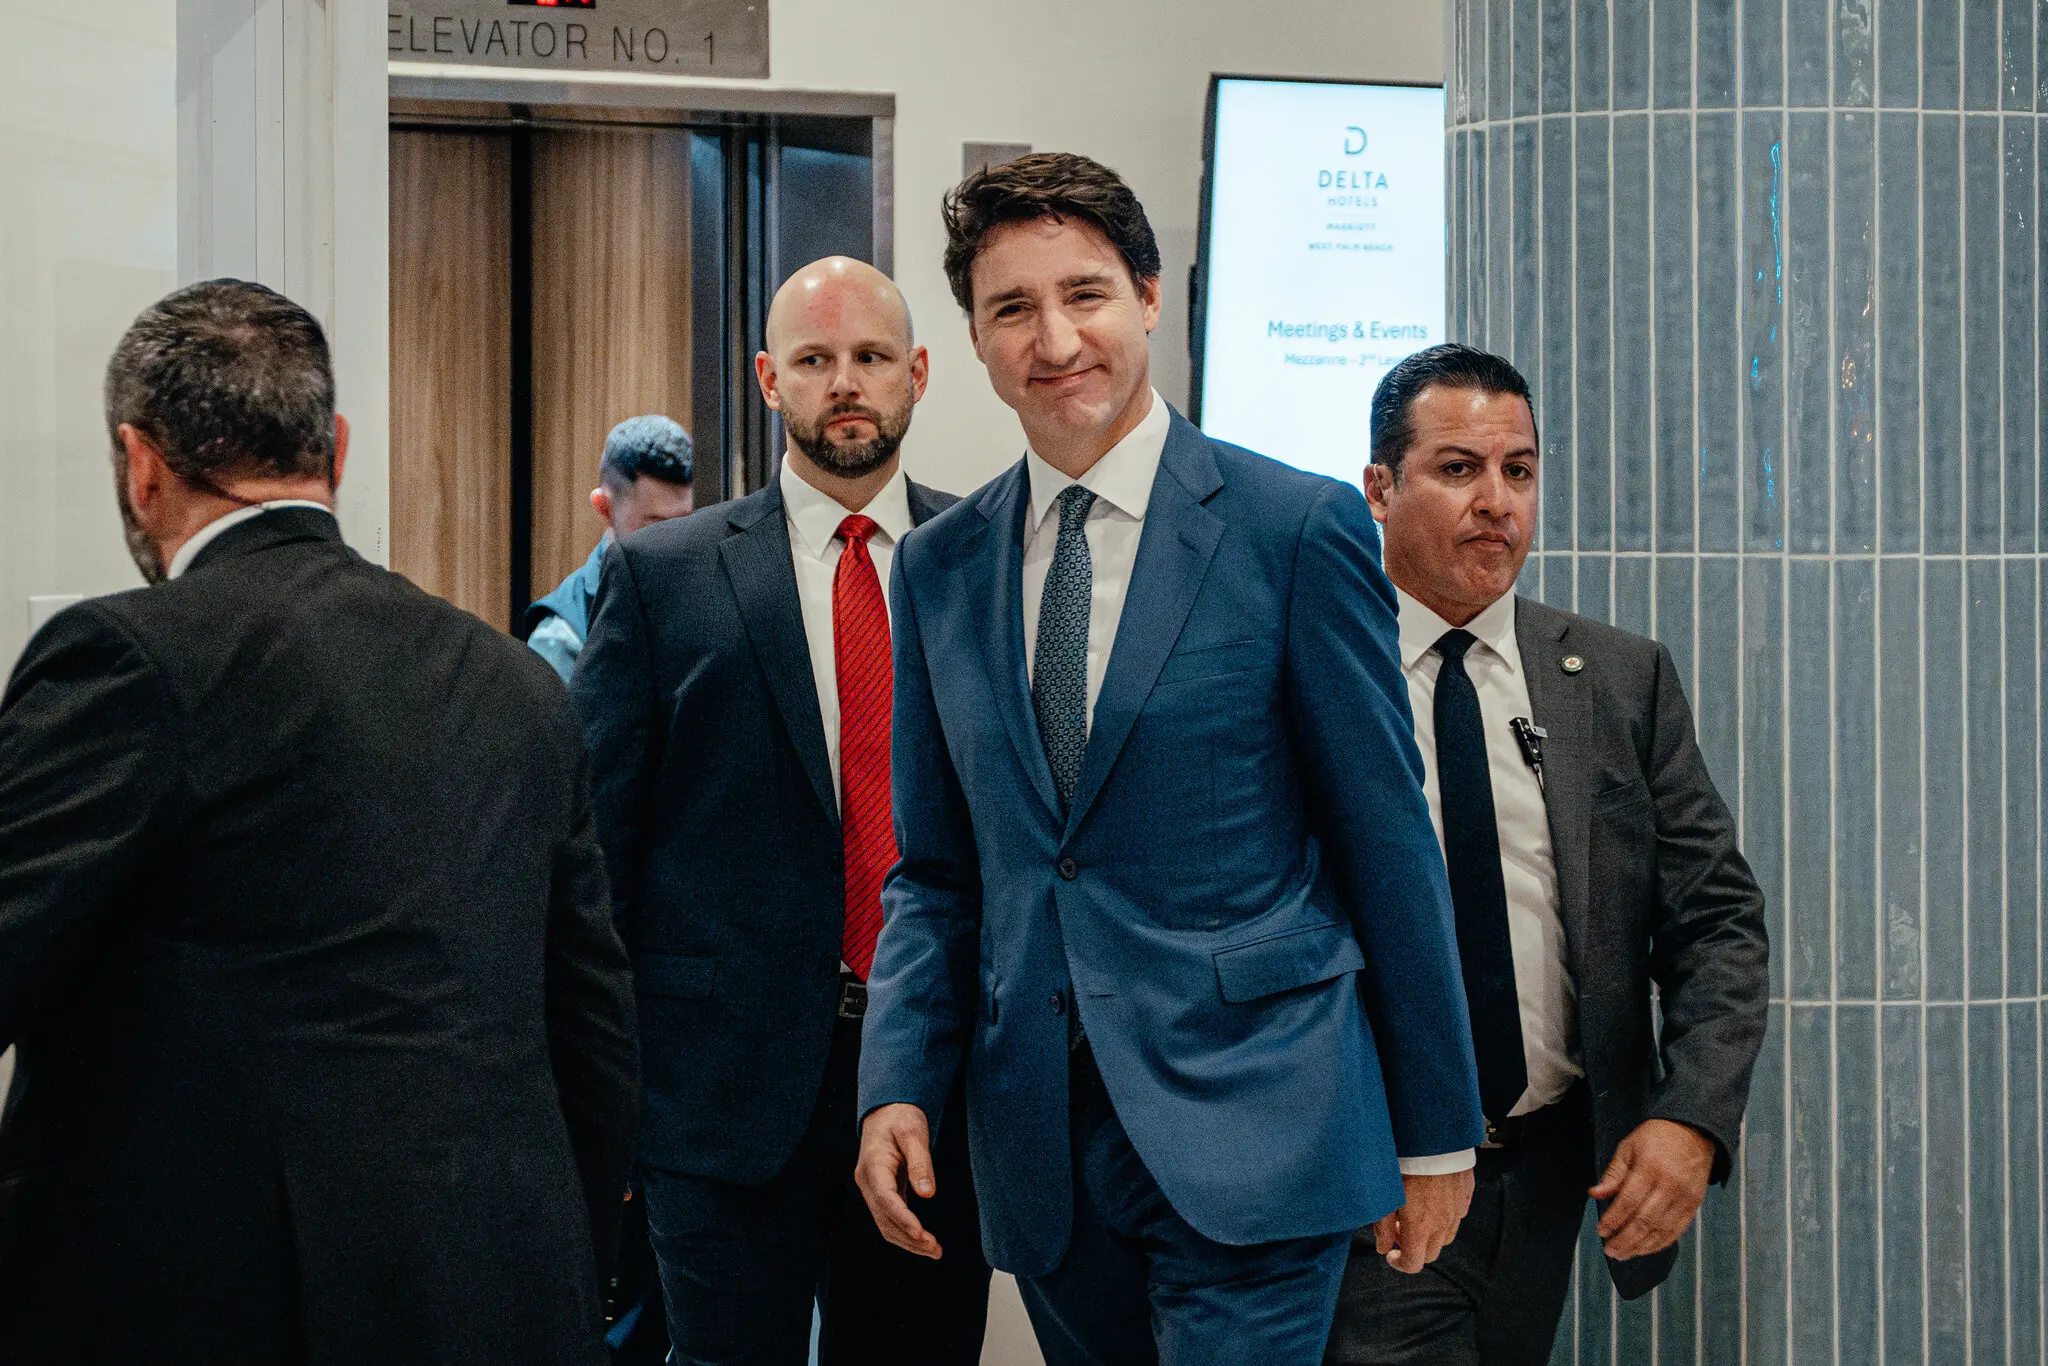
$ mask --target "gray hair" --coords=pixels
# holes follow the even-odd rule
[[[118,427],[130,423],[160,449],[170,470],[187,484],[221,495],[223,480],[317,476],[333,482],[335,424],[333,375],[328,344],[319,323],[299,305],[260,284],[220,278],[179,289],[143,311],[119,343],[108,366],[105,388],[106,419],[119,453]]]

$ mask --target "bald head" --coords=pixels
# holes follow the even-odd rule
[[[799,475],[815,482],[822,480],[841,501],[873,492],[871,485],[889,478],[914,405],[924,393],[928,364],[925,350],[914,343],[908,307],[893,281],[869,264],[835,255],[797,270],[779,289],[769,311],[762,350],[754,363],[767,406],[781,413]]]
[[[766,320],[764,342],[768,351],[780,359],[785,347],[806,335],[843,332],[847,328],[887,331],[907,353],[914,341],[908,305],[893,280],[873,266],[850,257],[834,256],[817,260],[793,273],[776,292]]]

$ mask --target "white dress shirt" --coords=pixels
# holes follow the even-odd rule
[[[194,559],[218,537],[234,527],[270,511],[289,508],[310,508],[333,515],[333,509],[326,504],[311,500],[290,499],[273,501],[241,507],[214,520],[192,536],[177,552],[166,569],[166,579],[176,579],[189,569]]]
[[[1487,744],[1488,766],[1499,839],[1528,1085],[1510,1115],[1525,1114],[1560,1100],[1580,1075],[1575,988],[1560,911],[1551,837],[1543,788],[1525,761],[1509,723],[1532,712],[1516,634],[1512,591],[1484,610],[1463,628],[1478,640],[1466,656],[1466,670],[1477,693]],[[1426,797],[1441,847],[1443,827],[1434,727],[1434,692],[1443,662],[1434,645],[1451,627],[1435,613],[1404,592],[1398,592],[1400,653],[1414,715],[1415,737],[1424,764]]]
[[[838,537],[839,526],[852,512],[829,495],[804,481],[785,459],[779,477],[804,628],[835,794],[840,790],[840,710],[834,630],[834,579],[845,542]],[[913,526],[905,476],[900,468],[860,513],[874,520],[878,529],[867,542],[886,606],[894,544]]]
[[[1057,499],[1068,486],[1078,483],[1097,495],[1084,526],[1092,573],[1086,699],[1090,728],[1131,580],[1147,507],[1172,420],[1169,406],[1153,390],[1150,409],[1139,424],[1076,481],[1027,449],[1026,457],[1030,502],[1023,535],[1022,584],[1023,632],[1027,677],[1035,677],[1035,641],[1043,591],[1058,541]]]

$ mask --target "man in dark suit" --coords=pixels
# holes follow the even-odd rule
[[[1385,568],[1400,594],[1401,648],[1432,811],[1447,855],[1489,1140],[1478,1154],[1477,1191],[1461,1237],[1422,1278],[1392,1275],[1369,1233],[1357,1239],[1327,1360],[1346,1366],[1545,1363],[1549,1358],[1587,1197],[1598,1199],[1610,1274],[1624,1297],[1641,1296],[1663,1280],[1710,1180],[1728,1176],[1765,1021],[1767,990],[1763,901],[1694,739],[1692,718],[1669,652],[1655,642],[1513,595],[1537,512],[1539,446],[1527,385],[1508,361],[1458,345],[1412,355],[1386,377],[1374,398],[1368,498],[1385,531]]]
[[[10,1362],[603,1363],[599,1256],[612,1245],[630,1153],[634,1065],[629,973],[612,925],[579,736],[556,679],[533,654],[345,547],[331,509],[347,450],[323,334],[306,312],[261,286],[217,280],[179,291],[143,313],[115,351],[106,385],[118,497],[133,554],[152,586],[70,608],[33,639],[0,706],[0,1043],[19,1047],[18,1070],[0,1129],[0,1341]]]
[[[1395,646],[1394,597],[1375,561],[1375,530],[1357,490],[1203,437],[1151,389],[1146,345],[1159,313],[1159,254],[1141,205],[1115,173],[1083,157],[1040,153],[972,176],[948,198],[948,273],[994,387],[1021,419],[1030,447],[1019,465],[906,540],[896,563],[896,790],[902,851],[876,965],[861,1080],[863,1190],[892,1240],[930,1255],[958,1253],[905,1206],[898,1183],[929,1195],[928,1129],[964,1069],[973,1164],[992,1261],[1016,1274],[1050,1363],[1312,1363],[1321,1359],[1351,1230],[1385,1216],[1404,1263],[1420,1271],[1457,1227],[1470,1174],[1404,1176],[1399,1161],[1470,1149],[1482,1136],[1443,865],[1429,826]]]
[[[589,640],[570,687],[590,739],[616,914],[638,977],[644,1083],[639,1172],[679,1362],[802,1366],[817,1302],[823,1362],[966,1366],[979,1361],[988,1294],[959,1125],[938,1161],[954,1178],[926,1214],[959,1241],[962,1254],[937,1266],[886,1246],[851,1181],[857,1135],[854,1092],[883,876],[896,857],[889,790],[890,622],[882,583],[898,540],[954,500],[906,480],[897,451],[926,383],[927,361],[895,285],[869,265],[831,257],[800,270],[777,292],[756,366],[764,398],[782,414],[789,438],[779,478],[759,493],[624,537],[606,561]]]

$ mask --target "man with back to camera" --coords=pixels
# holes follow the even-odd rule
[[[890,618],[882,585],[898,540],[954,500],[905,478],[898,449],[926,384],[927,360],[896,285],[870,265],[838,256],[802,268],[777,291],[755,367],[765,401],[782,414],[789,439],[778,480],[746,498],[622,538],[607,559],[588,645],[570,689],[590,739],[617,912],[639,979],[644,1080],[639,1173],[679,1362],[799,1366],[806,1360],[815,1298],[821,1315],[820,1362],[971,1366],[980,1359],[988,1296],[961,1122],[937,1157],[948,1188],[923,1211],[963,1252],[938,1266],[886,1245],[853,1186],[856,1072],[883,878],[896,856],[890,802]]]
[[[607,530],[582,566],[527,609],[523,625],[527,644],[549,662],[566,685],[587,637],[591,603],[597,592],[603,558],[613,542],[648,525],[688,515],[693,509],[693,444],[681,425],[663,415],[644,415],[621,420],[608,435],[601,458],[599,484],[588,497]]]
[[[1616,1288],[1633,1299],[1664,1280],[1708,1183],[1731,1170],[1754,1061],[1764,1032],[1767,988],[1763,901],[1694,739],[1692,719],[1670,653],[1657,643],[1513,594],[1537,513],[1539,446],[1527,383],[1506,359],[1450,344],[1411,355],[1384,378],[1373,400],[1368,499],[1385,532],[1385,567],[1400,595],[1400,644],[1431,807],[1446,852],[1489,1140],[1479,1154],[1477,1189],[1461,1236],[1421,1278],[1395,1277],[1358,1235],[1327,1360],[1340,1366],[1548,1362],[1588,1194],[1603,1205],[1599,1228]]]
[[[0,706],[0,1040],[20,1053],[0,1132],[0,1337],[11,1362],[604,1363],[598,1264],[613,1242],[631,1145],[634,1064],[629,971],[613,928],[580,739],[559,685],[528,651],[344,546],[332,510],[348,447],[320,325],[265,287],[221,279],[180,290],[144,311],[117,347],[106,378],[116,491],[131,553],[151,586],[69,608],[31,640]]]
[[[1318,1362],[1326,1341],[1351,1230],[1383,1217],[1398,1265],[1418,1272],[1454,1233],[1470,1189],[1469,1170],[1404,1177],[1396,1159],[1467,1151],[1482,1138],[1442,860],[1430,830],[1397,655],[1393,594],[1374,562],[1375,529],[1357,490],[1206,438],[1166,405],[1149,384],[1148,336],[1160,313],[1159,254],[1141,205],[1114,172],[1081,156],[1040,153],[969,176],[946,200],[947,274],[995,390],[1021,419],[1030,447],[1020,464],[904,541],[895,568],[897,865],[874,975],[861,1077],[861,1187],[890,1240],[928,1256],[962,1256],[905,1202],[958,1180],[927,1159],[931,1123],[964,1069],[974,1171],[990,1260],[1015,1273],[1051,1364]]]

